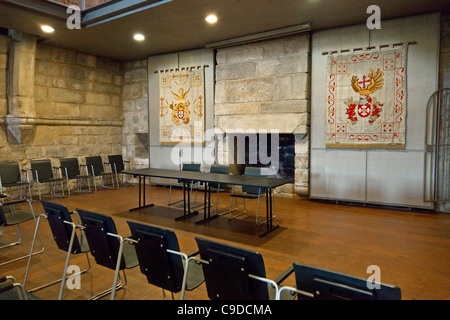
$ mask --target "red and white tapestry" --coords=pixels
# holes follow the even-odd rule
[[[205,126],[204,101],[205,92],[204,85],[204,68],[200,67],[195,69],[190,68],[173,70],[159,73],[160,100],[160,115],[159,124],[161,145],[174,145],[181,144],[185,145],[204,144],[204,130]]]
[[[328,56],[327,69],[327,136],[326,147],[344,149],[405,149],[406,129],[406,71],[407,45],[403,47],[353,53],[333,55]]]

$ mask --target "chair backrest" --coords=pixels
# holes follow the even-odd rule
[[[20,170],[18,162],[1,162],[0,165],[0,176],[2,185],[13,184],[21,181],[21,177]]]
[[[104,168],[102,158],[101,156],[91,156],[89,157],[85,157],[86,163],[86,164],[88,167],[88,171],[89,175],[92,175],[91,166],[92,166],[94,171],[94,175],[97,175],[104,172]]]
[[[211,300],[268,300],[269,296],[267,284],[249,277],[251,275],[261,277],[265,277],[265,267],[262,257],[259,253],[227,245],[196,237],[195,239],[198,245],[200,256],[202,260],[208,261],[208,264],[202,264],[208,295]]]
[[[230,170],[230,166],[228,165],[212,164],[210,170],[211,173],[216,173],[229,174]]]
[[[297,289],[310,293],[314,296],[314,298],[299,294],[297,299],[344,300],[401,300],[401,292],[400,288],[383,284],[379,284],[379,289],[376,288],[370,289],[367,284],[367,280],[325,270],[294,263],[294,269]]]
[[[249,176],[260,176],[262,175],[262,171],[261,168],[255,167],[246,167],[244,173],[244,175]],[[242,186],[242,191],[249,194],[257,194],[261,193],[262,194],[264,189],[263,188],[248,186]]]
[[[103,266],[114,270],[116,266],[120,244],[120,240],[115,237],[108,235],[108,233],[117,234],[116,226],[113,220],[110,216],[85,210],[81,209],[76,209],[80,217],[91,253],[95,257],[96,263]],[[122,257],[120,269],[125,269],[125,264],[124,259]]]
[[[30,163],[34,180],[44,181],[53,178],[53,170],[51,162],[49,159],[44,159],[42,160],[31,160]],[[36,178],[36,171],[38,176]]]
[[[201,165],[202,164],[196,163],[183,163],[182,170],[185,171],[200,171]]]
[[[122,155],[120,154],[116,155],[108,155],[108,160],[112,167],[112,170],[116,169],[118,173],[119,172],[124,171],[125,167]]]
[[[77,158],[64,158],[60,159],[60,165],[61,167],[66,169],[67,171],[67,175],[69,179],[72,178],[76,177],[80,175],[80,168],[79,163]],[[63,168],[63,172],[65,175],[65,172]]]
[[[68,251],[71,237],[74,228],[70,225],[63,222],[65,221],[72,222],[70,213],[66,207],[62,205],[57,204],[44,201],[41,201],[48,220],[51,231],[58,248],[67,252]],[[75,254],[81,252],[81,247],[77,237],[75,236],[71,253]]]
[[[135,246],[141,271],[146,276],[149,283],[172,292],[178,292],[182,289],[183,271],[183,264],[180,256],[166,252],[169,249],[175,251],[179,251],[179,246],[177,238],[174,232],[169,230],[148,225],[131,221],[127,221],[132,234],[132,238],[138,242]]]
[[[228,165],[212,164],[210,168],[210,173],[216,173],[225,174],[229,174],[230,170],[230,166]],[[210,183],[210,186],[213,188],[218,188],[222,185],[219,183]]]

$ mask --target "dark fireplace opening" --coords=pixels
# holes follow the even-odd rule
[[[294,179],[295,171],[295,139],[294,134],[264,134],[257,133],[253,134],[234,134],[232,138],[234,142],[234,162],[237,166],[240,174],[243,174],[246,166],[265,168],[271,168],[272,173],[278,177]]]

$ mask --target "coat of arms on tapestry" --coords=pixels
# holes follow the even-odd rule
[[[181,144],[185,145],[204,144],[204,129],[205,125],[204,102],[205,91],[204,86],[204,69],[203,67],[195,69],[181,69],[159,73],[160,101],[159,127],[160,133],[160,145],[174,145]]]
[[[406,69],[407,47],[403,46],[396,48],[382,49],[357,53],[330,55],[327,62],[327,133],[326,147],[344,149],[405,149],[406,137]]]

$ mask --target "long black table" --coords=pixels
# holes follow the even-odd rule
[[[146,204],[145,189],[145,181],[146,177],[162,178],[169,179],[175,179],[182,183],[183,187],[184,213],[182,217],[177,218],[177,220],[185,219],[194,215],[198,214],[198,211],[191,212],[190,205],[190,199],[189,184],[197,181],[203,183],[205,188],[204,207],[204,219],[195,223],[199,224],[204,223],[213,219],[217,218],[217,215],[211,217],[210,206],[206,204],[210,202],[211,184],[232,185],[264,188],[266,195],[266,230],[260,234],[261,238],[279,227],[273,224],[273,203],[272,190],[277,187],[293,182],[292,179],[265,177],[267,176],[249,176],[233,175],[217,173],[208,173],[200,172],[149,168],[139,169],[123,171],[122,173],[132,175],[139,178],[139,206],[129,210],[133,211],[153,206],[155,204]],[[186,198],[186,191],[187,193],[187,201]],[[207,194],[209,199],[207,201]]]

